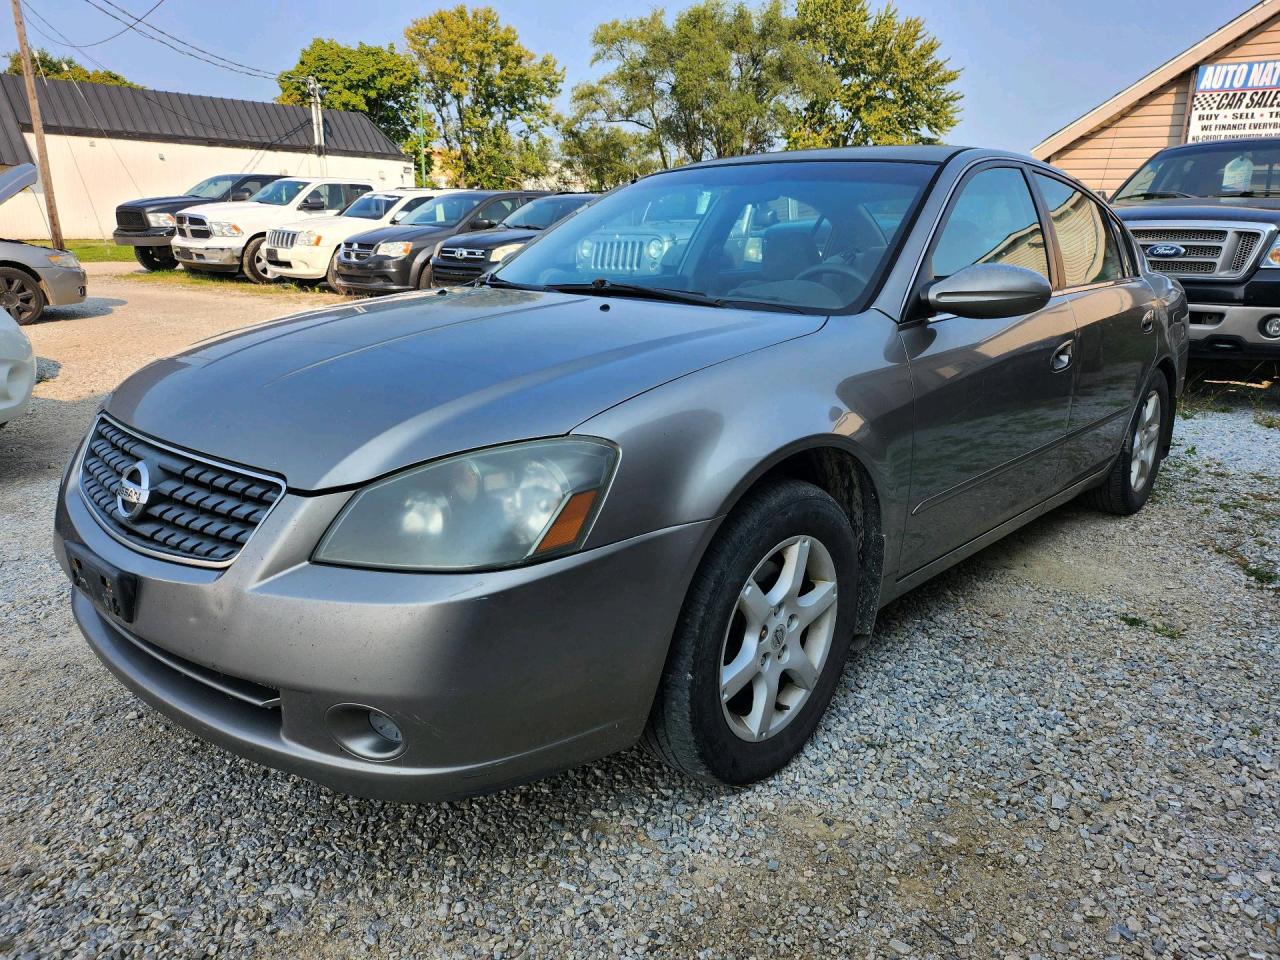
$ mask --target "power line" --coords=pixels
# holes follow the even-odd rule
[[[100,40],[84,44],[73,44],[68,41],[65,45],[75,49],[82,50],[98,46],[116,38],[134,28],[136,24],[144,20],[163,4],[166,0],[157,0],[154,4],[144,13],[122,29]]]

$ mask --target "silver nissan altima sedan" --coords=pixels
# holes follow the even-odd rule
[[[103,662],[137,695],[198,734],[254,760],[357,794],[408,800],[444,799],[519,783],[643,742],[675,769],[709,781],[739,785],[774,773],[805,745],[830,701],[852,645],[868,637],[881,606],[1032,519],[1082,493],[1111,514],[1133,514],[1146,502],[1167,448],[1187,350],[1187,304],[1177,283],[1151,271],[1116,216],[1081,184],[1027,157],[947,146],[813,151],[721,160],[658,173],[608,195],[538,238],[473,286],[320,309],[211,340],[136,372],[108,399],[68,469],[57,506],[56,546],[82,632]]]

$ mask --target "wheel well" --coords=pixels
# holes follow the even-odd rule
[[[43,289],[43,284],[38,274],[30,267],[22,263],[15,261],[6,261],[0,260],[0,268],[9,268],[18,270],[24,273],[36,281],[39,286]]]
[[[846,450],[829,446],[818,446],[793,453],[771,467],[753,483],[751,489],[770,480],[784,477],[812,483],[827,492],[844,510],[857,536],[861,571],[855,635],[870,635],[878,609],[884,565],[884,540],[879,498],[869,473],[859,460]]]
[[[1177,400],[1176,391],[1176,369],[1170,358],[1164,357],[1156,364],[1156,370],[1165,377],[1168,388],[1169,403],[1165,415],[1165,422],[1162,426],[1162,435],[1161,454],[1166,456],[1169,452],[1176,413]]]

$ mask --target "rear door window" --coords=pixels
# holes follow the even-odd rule
[[[1038,173],[1034,176],[1048,209],[1063,260],[1065,286],[1069,288],[1124,279],[1126,272],[1118,238],[1108,216],[1094,200],[1060,180]]]

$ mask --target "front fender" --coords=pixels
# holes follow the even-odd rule
[[[895,322],[874,311],[859,315],[833,317],[816,332],[713,365],[643,393],[580,424],[574,432],[605,437],[617,443],[622,453],[614,482],[587,545],[598,546],[668,527],[722,517],[755,482],[785,458],[804,449],[827,446],[852,453],[865,469],[880,504],[886,570],[895,569],[907,504],[912,446],[913,396],[909,366]]]

